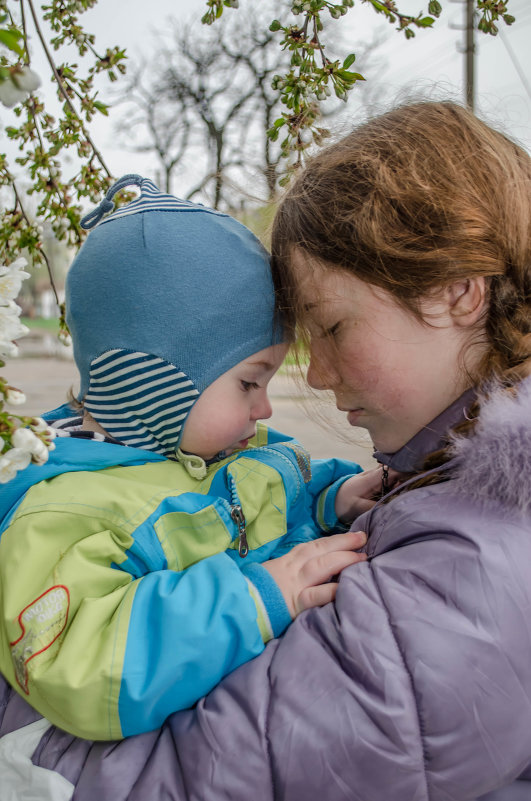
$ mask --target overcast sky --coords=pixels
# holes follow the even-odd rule
[[[460,0],[442,0],[443,12],[433,29],[418,31],[415,39],[406,41],[403,33],[399,33],[371,8],[357,0],[355,7],[337,23],[331,25],[327,38],[333,39],[334,26],[346,33],[346,49],[341,55],[347,55],[349,44],[373,38],[375,31],[388,38],[379,48],[376,71],[367,69],[368,79],[384,81],[391,96],[415,87],[463,99],[464,57],[460,51],[464,42],[464,3]],[[529,45],[531,30],[531,3],[527,0],[509,0],[509,9],[518,21],[509,28],[502,23],[502,36],[492,37],[477,32],[476,91],[478,113],[498,125],[531,150],[531,49]],[[156,30],[166,29],[169,18],[186,20],[193,16],[199,19],[205,8],[205,0],[150,0],[149,5],[143,0],[99,0],[97,6],[84,15],[87,30],[95,32],[99,46],[116,43],[125,46],[132,63],[153,51]],[[148,156],[131,155],[114,147],[110,124],[98,127],[98,137],[105,137],[102,146],[108,155],[114,174],[126,173],[133,165],[135,171],[153,170],[154,160]],[[427,0],[398,0],[397,6],[406,13],[416,13],[427,8]],[[238,14],[235,10],[225,9],[226,14]],[[253,3],[261,0],[242,0]]]
[[[444,11],[432,30],[419,30],[414,40],[407,40],[369,6],[356,0],[356,5],[338,23],[332,22],[326,36],[333,49],[334,30],[340,31],[345,44],[330,55],[345,57],[359,42],[372,39],[376,33],[385,39],[371,65],[358,67],[374,86],[377,80],[386,84],[388,96],[392,98],[414,89],[463,100],[464,57],[460,51],[464,42],[464,0],[441,0]],[[518,19],[511,28],[501,24],[502,36],[492,37],[476,32],[477,113],[519,140],[531,151],[531,49],[529,45],[531,30],[531,0],[509,0],[509,10]],[[99,0],[96,6],[81,16],[86,30],[95,34],[97,50],[101,52],[106,46],[119,45],[126,48],[131,64],[154,53],[157,31],[167,30],[169,19],[185,21],[196,17],[198,26],[206,5],[203,0],[106,0]],[[94,138],[104,153],[111,171],[117,176],[130,171],[153,176],[157,165],[153,156],[129,153],[116,144],[114,128],[118,114],[112,110],[109,119],[96,119],[91,125]],[[398,7],[407,14],[427,10],[428,0],[397,0]],[[355,104],[350,102],[345,111],[354,114]],[[226,9],[224,14],[238,14],[238,10]],[[239,0],[243,3],[254,4],[261,0]],[[46,78],[43,89],[49,85]],[[102,97],[106,89],[102,84]]]

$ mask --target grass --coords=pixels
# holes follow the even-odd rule
[[[59,320],[56,318],[34,318],[22,317],[20,321],[31,330],[51,332],[52,333],[59,333]]]
[[[298,343],[294,346],[290,347],[282,366],[306,365],[309,361],[309,355],[305,347],[302,343]]]

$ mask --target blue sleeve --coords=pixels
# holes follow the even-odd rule
[[[139,580],[131,610],[119,697],[119,715],[124,737],[158,728],[170,713],[192,706],[235,668],[262,652],[264,644],[257,622],[257,609],[249,591],[247,582],[239,568],[230,557],[222,552],[193,565],[184,571],[161,570],[146,575]]]
[[[346,479],[355,474],[362,472],[363,468],[357,463],[337,458],[312,460],[306,450],[298,441],[271,428],[264,427],[267,431],[268,445],[279,446],[284,446],[284,453],[289,454],[292,461],[296,461],[299,471],[304,478],[306,485],[306,490],[310,505],[310,514],[314,523],[318,528],[320,533],[331,533],[339,531],[348,531],[349,527],[342,524],[338,519],[335,513],[335,501],[337,492]],[[293,540],[293,544],[306,541],[309,537],[305,536],[297,541]],[[309,482],[306,476],[312,474]]]
[[[312,518],[322,532],[329,533],[349,530],[349,526],[344,526],[338,519],[335,512],[335,501],[337,493],[342,484],[351,476],[363,472],[359,464],[340,459],[312,460],[312,478],[308,489],[311,499],[311,510]]]

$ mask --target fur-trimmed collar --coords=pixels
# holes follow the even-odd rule
[[[490,388],[486,399],[481,402],[481,411],[473,433],[470,437],[454,435],[452,441],[454,474],[457,488],[473,500],[497,500],[505,507],[527,513],[531,512],[531,376],[520,383],[515,394],[500,387]]]

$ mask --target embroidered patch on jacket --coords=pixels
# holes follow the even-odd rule
[[[62,585],[57,585],[46,591],[24,608],[18,617],[18,622],[22,632],[19,638],[10,644],[12,659],[14,666],[17,682],[27,695],[29,695],[27,662],[45,651],[56,641],[63,631],[66,625],[70,601],[68,589]]]
[[[310,454],[300,445],[293,443],[287,442],[282,444],[294,451],[297,463],[303,477],[304,483],[310,483],[312,476]]]

